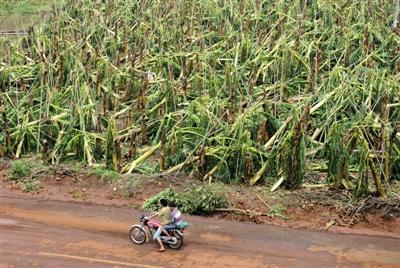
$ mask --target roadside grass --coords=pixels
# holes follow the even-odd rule
[[[40,179],[49,173],[50,169],[49,167],[41,163],[41,161],[37,161],[37,159],[26,158],[24,159],[20,159],[12,162],[10,168],[8,172],[8,178],[18,184],[23,192],[29,192],[36,191],[40,189]]]
[[[62,170],[68,174],[73,175],[77,183],[84,183],[85,177],[88,176],[94,176],[98,185],[108,185],[114,187],[115,194],[120,194],[125,198],[130,198],[136,195],[142,188],[145,183],[152,183],[154,180],[132,174],[124,176],[119,173],[100,166],[89,167],[83,163],[73,160],[66,161],[61,167],[53,167],[44,163],[40,159],[33,157],[28,157],[12,161],[7,174],[8,179],[19,186],[20,189],[24,192],[30,192],[39,190],[41,178],[50,174],[54,168]],[[79,199],[85,197],[86,194],[77,190],[72,193],[74,198]]]
[[[26,161],[25,159],[23,160],[19,160],[12,162],[8,175],[9,179],[12,180],[16,181],[20,179],[28,176],[31,172],[33,168],[32,162]]]
[[[107,169],[104,167],[94,167],[88,172],[92,175],[96,176],[98,180],[101,184],[110,184],[117,181],[121,178],[121,174],[115,171]]]
[[[278,217],[284,220],[288,220],[288,216],[285,214],[287,207],[282,204],[276,204],[271,206],[270,213],[273,216]]]
[[[50,170],[50,167],[42,162],[42,161],[34,157],[26,158],[16,160],[12,162],[10,168],[8,172],[8,179],[15,181],[27,180],[31,180],[43,177],[45,175],[49,174]]]
[[[221,208],[228,207],[230,202],[227,198],[227,193],[233,190],[222,184],[214,183],[210,185],[198,185],[186,188],[181,193],[169,188],[148,199],[144,204],[144,208],[148,210],[154,210],[158,205],[158,199],[162,197],[166,197],[177,202],[182,205],[184,211],[192,214],[210,214],[217,208]],[[114,187],[115,195],[119,194],[126,199],[133,197],[144,189],[145,185],[154,184],[157,180],[152,176],[140,175],[136,174],[122,175],[116,171],[110,170],[102,166],[97,166],[89,167],[83,163],[72,159],[63,163],[61,169],[70,174],[88,176],[94,176],[98,184],[103,185],[108,185]],[[12,162],[8,174],[9,179],[14,181],[20,185],[20,189],[25,192],[37,191],[40,187],[40,177],[52,168],[35,158],[23,158]],[[277,204],[271,205],[269,213],[274,217],[278,217],[287,221],[288,217],[286,213],[287,205],[281,192],[277,193],[264,192],[263,197],[268,197],[276,200]],[[83,191],[75,190],[71,193],[74,199],[83,199],[87,194]],[[74,176],[77,178],[82,178],[82,176]],[[137,208],[141,207],[137,205]]]

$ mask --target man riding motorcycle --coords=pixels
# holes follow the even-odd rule
[[[171,237],[169,233],[168,233],[166,229],[171,228],[173,228],[173,224],[171,220],[172,219],[171,214],[171,210],[166,199],[160,199],[159,202],[161,207],[160,211],[146,218],[149,219],[149,220],[157,216],[159,216],[161,220],[161,226],[159,226],[156,232],[153,237],[153,240],[157,240],[160,246],[159,252],[161,252],[165,251],[165,249],[162,242],[160,238],[161,232],[163,232],[167,235],[170,240],[172,238]]]

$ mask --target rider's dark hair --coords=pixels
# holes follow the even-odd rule
[[[169,205],[171,207],[175,207],[173,208],[178,207],[177,203],[173,201],[171,201]]]
[[[164,207],[168,205],[168,201],[166,199],[162,198],[159,200],[159,201],[162,206]]]

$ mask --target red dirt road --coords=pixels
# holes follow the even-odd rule
[[[265,225],[259,225],[240,222],[232,222],[199,217],[186,217],[191,225],[186,234],[185,246],[180,251],[168,250],[163,253],[157,253],[157,245],[153,242],[139,246],[131,243],[128,236],[128,230],[140,213],[131,209],[70,202],[45,201],[4,196],[0,197],[1,207],[1,219],[0,223],[1,239],[1,252],[0,267],[142,267],[146,268],[163,267],[400,267],[400,239],[391,237],[365,236],[327,233],[315,231],[295,230]]]

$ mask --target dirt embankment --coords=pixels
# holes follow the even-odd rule
[[[263,187],[230,186],[224,186],[233,210],[214,214],[216,218],[263,223],[302,229],[327,230],[331,232],[400,236],[400,204],[389,206],[390,202],[386,200],[369,199],[361,203],[351,203],[349,194],[343,191],[334,192],[325,190],[305,189],[295,192],[278,191],[274,193],[270,193]],[[24,196],[45,200],[69,201],[108,205],[122,207],[140,208],[145,200],[167,188],[171,188],[177,191],[182,191],[200,183],[194,179],[186,177],[145,176],[139,175],[128,178],[123,177],[113,180],[103,177],[97,173],[95,175],[84,168],[80,169],[65,165],[57,167],[37,168],[31,175],[29,180],[14,181],[7,178],[11,162],[3,160],[0,163],[1,191],[3,195]]]

